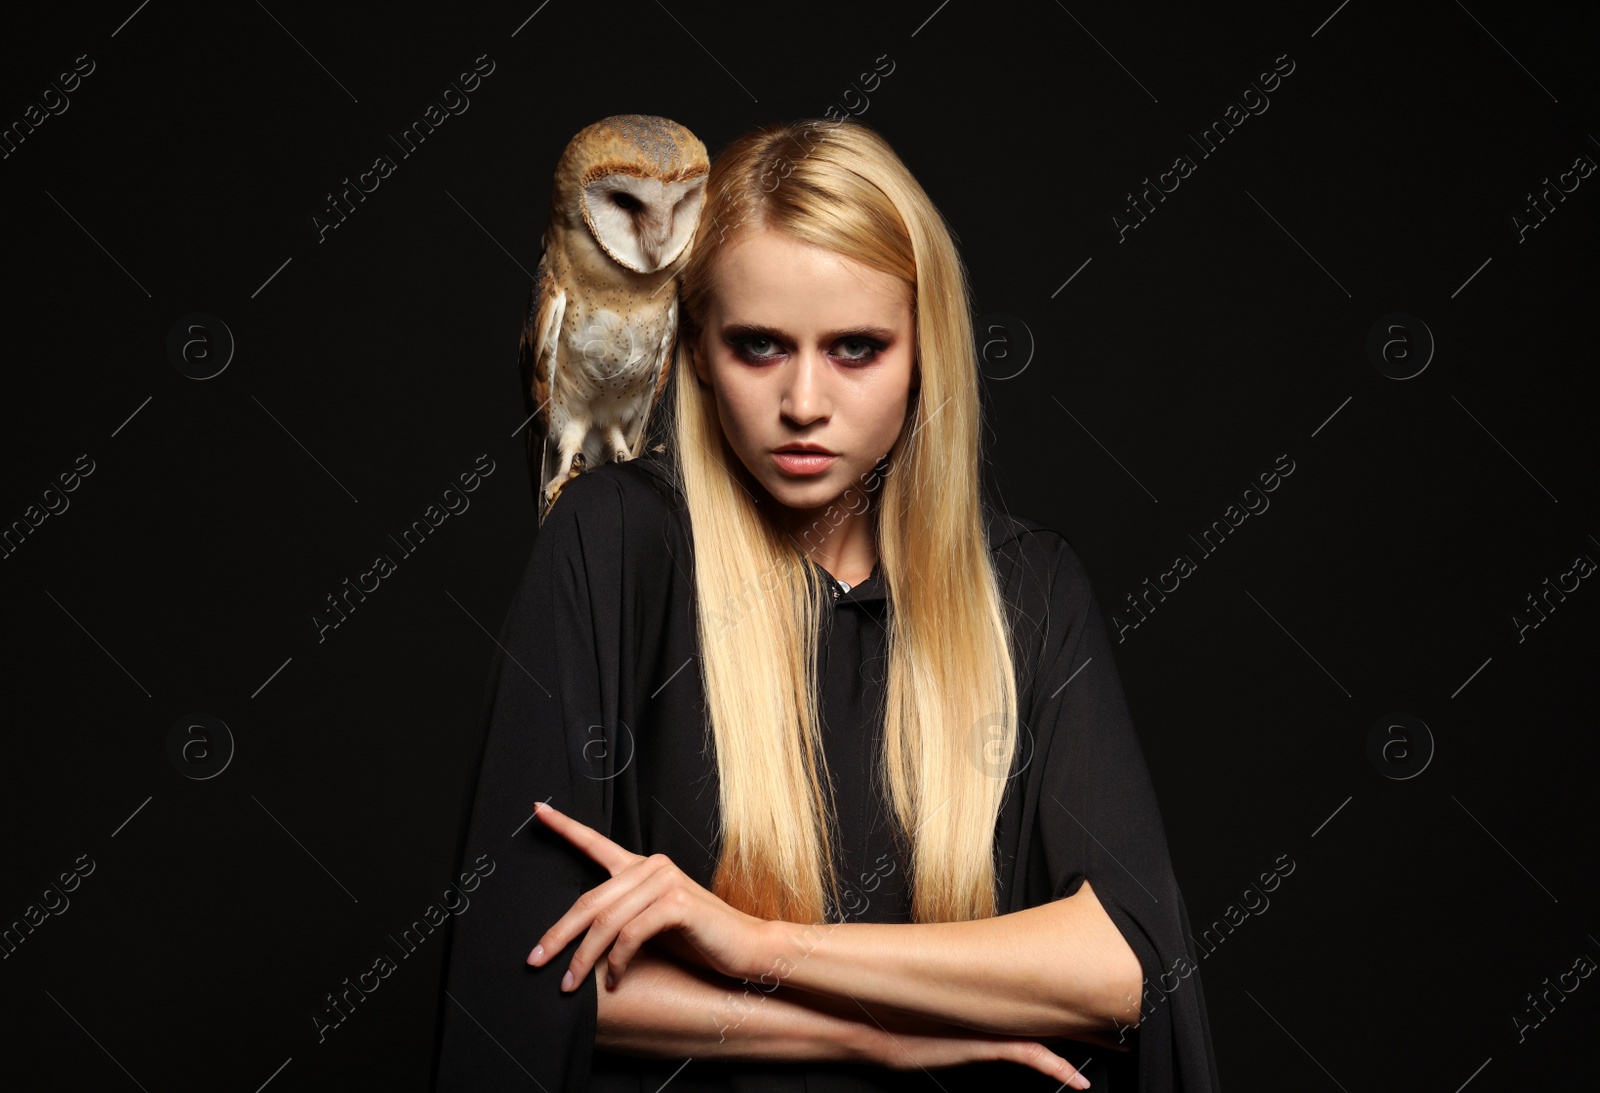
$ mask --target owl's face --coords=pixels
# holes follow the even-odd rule
[[[638,273],[653,273],[678,260],[692,239],[704,199],[706,176],[669,182],[619,171],[598,176],[584,186],[581,204],[584,221],[597,242],[617,263]]]

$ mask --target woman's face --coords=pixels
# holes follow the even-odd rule
[[[745,233],[720,258],[694,365],[701,381],[713,387],[723,429],[734,452],[774,499],[790,508],[812,513],[840,500],[855,513],[878,480],[873,468],[895,443],[904,424],[914,375],[915,332],[908,287],[896,279],[836,253],[763,229]],[[829,459],[784,458],[780,450],[796,444],[816,444],[835,454]]]

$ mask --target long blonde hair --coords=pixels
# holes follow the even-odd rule
[[[692,253],[682,271],[668,463],[686,502],[694,546],[698,625],[709,720],[720,781],[722,844],[713,890],[728,903],[760,918],[817,924],[850,913],[833,870],[833,795],[822,748],[817,699],[816,642],[828,596],[797,548],[748,493],[749,472],[726,442],[712,391],[699,385],[689,346],[699,338],[720,254],[745,230],[765,228],[837,253],[897,278],[910,288],[916,333],[916,377],[905,424],[876,480],[855,491],[876,498],[879,567],[889,595],[885,729],[879,771],[907,854],[913,921],[964,921],[997,913],[993,835],[1017,738],[1017,698],[1009,630],[988,549],[980,501],[981,413],[967,277],[948,229],[929,197],[883,138],[858,122],[809,120],[760,128],[732,142],[713,163]]]

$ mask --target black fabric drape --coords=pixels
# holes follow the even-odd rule
[[[1059,1084],[1015,1064],[980,1064],[921,1073],[860,1066],[641,1059],[594,1050],[597,1000],[592,977],[569,995],[558,990],[576,941],[540,970],[524,964],[537,937],[607,874],[531,816],[542,799],[639,854],[662,852],[709,889],[718,847],[718,778],[703,704],[687,517],[662,465],[648,457],[599,467],[571,482],[537,535],[520,588],[505,620],[491,681],[479,775],[461,848],[463,863],[489,852],[496,864],[465,913],[451,919],[435,1078],[438,1093],[543,1088],[551,1093],[652,1093],[666,1082],[679,1091],[1051,1090]],[[1127,710],[1104,622],[1080,559],[1064,537],[1031,521],[990,512],[986,526],[1013,630],[1022,728],[995,834],[1002,914],[1072,895],[1086,877],[1145,969],[1144,1020],[1127,1034],[1128,1054],[1062,1040],[1053,1045],[1104,1091],[1212,1093],[1219,1088],[1196,954],[1148,770]],[[886,624],[892,605],[879,572],[838,596],[820,638],[824,748],[839,814],[837,864],[850,895],[840,910],[846,921],[910,922],[904,869],[873,774],[882,726]]]

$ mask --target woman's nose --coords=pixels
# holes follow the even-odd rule
[[[784,415],[800,426],[827,417],[829,411],[828,380],[828,363],[823,354],[813,348],[806,348],[796,354],[787,372],[781,408]]]

